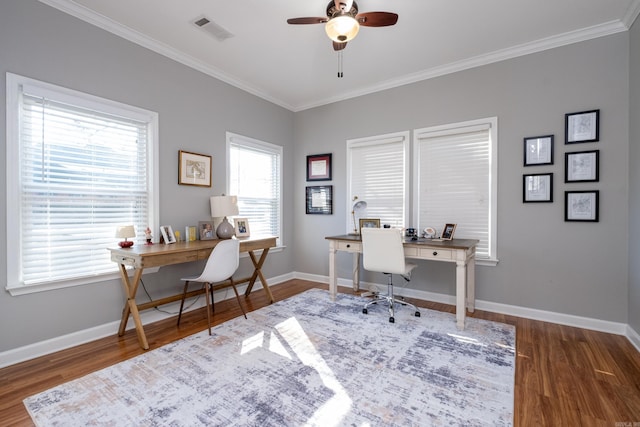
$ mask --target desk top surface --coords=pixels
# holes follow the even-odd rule
[[[155,243],[151,245],[143,244],[135,245],[129,248],[108,248],[111,253],[131,257],[142,257],[167,254],[211,249],[223,240],[217,239],[210,240],[200,240],[185,242],[178,242],[171,244],[165,244]],[[276,237],[250,237],[246,238],[237,238],[240,242],[240,251],[244,252],[269,248],[276,246]]]
[[[417,240],[413,240],[410,238],[404,238],[404,246],[422,246],[437,247],[455,249],[469,249],[476,246],[479,242],[479,240],[473,239],[462,239],[442,240],[438,240],[422,238],[418,238]],[[360,235],[350,234],[345,235],[329,236],[324,239],[331,240],[335,240],[351,242],[361,242],[361,238]]]

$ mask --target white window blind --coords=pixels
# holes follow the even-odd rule
[[[13,146],[7,160],[9,173],[14,179],[9,182],[8,196],[17,195],[17,200],[8,200],[8,222],[17,239],[10,244],[8,252],[13,252],[16,259],[10,261],[8,287],[33,286],[92,278],[117,271],[107,248],[116,245],[115,230],[118,225],[134,224],[138,236],[144,236],[145,227],[154,225],[151,191],[150,134],[152,114],[141,120],[140,114],[114,107],[114,102],[104,100],[103,106],[98,98],[75,93],[52,85],[23,83],[13,81],[17,94],[18,139],[6,141]]]
[[[408,220],[408,178],[409,132],[397,133],[347,141],[348,195],[347,207],[348,205],[347,232],[352,232],[359,227],[355,224],[351,209],[355,197],[361,201],[365,201],[367,205],[366,212],[361,212],[360,218],[355,217],[356,223],[361,218],[367,218],[380,219],[381,226],[386,223],[394,227],[405,227]]]
[[[417,206],[416,218],[420,229],[430,226],[435,227],[440,233],[446,223],[457,223],[457,228],[454,237],[476,239],[480,241],[477,250],[477,259],[495,259],[495,169],[494,154],[496,119],[481,120],[431,128],[419,129],[414,132],[415,163],[414,172],[415,176],[414,189]]]
[[[276,236],[280,239],[282,235],[281,164],[282,147],[231,133],[227,133],[228,171],[228,194],[238,196],[239,217],[247,218],[249,222],[251,236]]]

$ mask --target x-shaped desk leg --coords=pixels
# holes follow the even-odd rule
[[[259,260],[257,260],[255,255],[253,251],[248,251],[251,260],[254,266],[254,271],[249,283],[245,292],[245,296],[249,295],[257,278],[259,277],[263,287],[267,294],[271,303],[276,302],[267,283],[261,271],[261,269],[269,251],[269,248],[264,248]]]
[[[135,298],[142,274],[143,268],[135,269],[135,273],[131,282],[130,280],[125,265],[119,264],[120,272],[125,293],[127,296],[127,300],[123,309],[123,312],[118,334],[120,336],[124,335],[130,313],[134,320],[139,342],[142,348],[146,350],[150,348],[149,347],[140,317]]]

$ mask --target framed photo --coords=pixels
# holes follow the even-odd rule
[[[599,150],[565,153],[565,182],[599,182]]]
[[[364,228],[380,228],[380,219],[363,218],[359,218],[359,230],[361,230]]]
[[[554,135],[545,135],[547,136],[528,137],[524,139],[524,166],[545,165],[552,165],[553,163]]]
[[[590,191],[565,191],[565,221],[574,221],[599,222],[599,190],[592,190]]]
[[[593,110],[581,112],[565,114],[565,144],[593,142],[599,141],[599,110]]]
[[[237,237],[249,237],[250,235],[249,223],[247,218],[234,218],[235,233]]]
[[[160,227],[163,240],[165,244],[169,244],[176,243],[176,238],[172,228],[169,224],[168,226],[162,226]]]
[[[449,223],[444,226],[441,237],[441,240],[452,240],[454,235],[457,224],[451,224]]]
[[[306,214],[317,214],[332,215],[332,200],[333,186],[329,185],[327,186],[310,186],[306,187]]]
[[[190,242],[188,241],[193,241],[197,240],[197,227],[195,226],[185,226],[185,241]]]
[[[192,153],[184,151],[179,151],[179,176],[178,183],[182,185],[190,185],[207,187],[211,187],[212,183],[211,173],[212,157],[207,155]]]
[[[213,221],[199,221],[198,226],[198,235],[200,240],[213,240],[217,238],[215,230]]]
[[[535,174],[523,175],[523,203],[530,203],[553,202],[553,173],[545,173],[543,174]]]
[[[312,155],[307,156],[307,181],[317,181],[332,180],[332,156],[331,152],[326,154]]]

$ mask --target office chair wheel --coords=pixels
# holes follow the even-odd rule
[[[362,312],[364,313],[362,314],[367,314],[368,312],[369,311],[365,308],[363,308]]]
[[[390,317],[389,320],[390,323],[395,323],[395,321],[394,317]]]
[[[416,311],[415,313],[415,317],[420,317],[421,315],[419,311]]]

